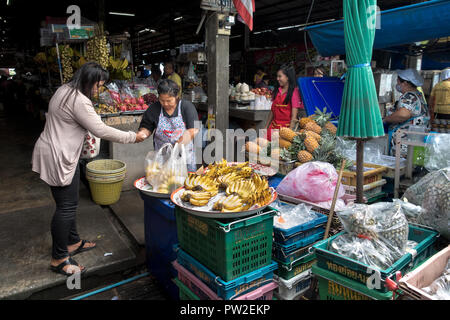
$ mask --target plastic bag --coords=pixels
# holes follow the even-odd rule
[[[346,232],[357,236],[361,235],[373,239],[380,240],[390,246],[403,250],[406,246],[408,239],[408,234],[409,228],[408,223],[400,203],[378,203],[370,205],[360,204],[355,204],[348,209],[337,213],[338,216]]]
[[[440,232],[443,237],[450,239],[450,182],[450,168],[440,170],[430,173],[423,178],[417,183],[407,189],[403,196],[404,199],[413,204],[421,207],[423,209],[414,216],[408,216],[408,219],[412,222],[431,227]]]
[[[164,183],[164,177],[163,173],[166,171],[167,163],[171,156],[173,148],[171,144],[167,143],[162,146],[159,150],[151,151],[148,153],[145,159],[145,165],[146,179],[148,183],[152,186],[155,191],[159,189],[160,185]]]
[[[450,300],[450,259],[449,259],[442,275],[433,282],[430,286],[421,289],[430,295],[434,298],[438,300]]]
[[[318,218],[317,214],[311,210],[312,207],[304,204],[294,205],[288,204],[283,206],[280,201],[278,200],[272,204],[271,207],[279,211],[280,216],[274,217],[274,226],[283,229],[287,229],[307,223]]]
[[[335,212],[341,211],[346,209],[347,207],[347,205],[343,199],[337,199],[336,203],[335,204]],[[332,204],[332,200],[330,200],[328,201],[316,203],[319,207],[327,209],[331,209]]]
[[[281,182],[277,188],[277,192],[283,195],[290,196],[299,199],[317,203],[332,200],[333,198],[337,183],[338,175],[335,169],[331,164],[323,162],[309,162],[297,168],[289,173]],[[345,194],[345,190],[341,184],[338,194],[338,198],[342,198]]]
[[[187,154],[185,148],[183,144],[176,143],[173,148],[171,156],[168,161],[166,166],[165,177],[168,187],[170,193],[172,192],[184,184],[184,182],[188,175],[187,164]]]
[[[197,75],[195,74],[193,64],[191,61],[189,65],[189,70],[186,76],[186,80],[191,82],[198,83],[199,81],[199,79]]]
[[[404,255],[405,252],[396,247],[392,247],[387,243],[375,238],[370,239],[356,236],[349,234],[343,234],[331,242],[330,247],[330,251],[337,253],[341,255],[360,262],[372,267],[378,268],[384,270],[391,266]]]
[[[427,144],[425,159],[425,168],[430,172],[438,170],[445,168],[450,167],[450,134],[439,134],[439,135],[431,137],[431,143]]]

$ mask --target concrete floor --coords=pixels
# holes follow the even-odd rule
[[[92,202],[89,192],[82,183],[80,189],[80,200],[77,215],[78,228],[81,238],[97,242],[97,249],[75,256],[77,261],[89,269],[82,279],[82,290],[68,290],[65,277],[49,271],[51,248],[50,222],[54,211],[54,203],[48,186],[40,180],[38,175],[31,171],[31,157],[34,145],[43,128],[43,123],[24,117],[8,118],[0,116],[0,143],[1,147],[0,163],[0,257],[0,299],[60,299],[79,294],[123,280],[145,270],[145,250],[143,212],[143,203],[141,199],[137,199],[137,195],[124,193],[120,202],[115,206],[116,210],[109,207],[101,207]],[[151,276],[145,281],[147,294],[139,297],[149,299],[164,299],[164,294]],[[104,253],[113,253],[107,257]]]

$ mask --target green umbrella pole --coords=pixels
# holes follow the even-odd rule
[[[356,195],[356,202],[362,204],[364,203],[364,194],[363,196],[364,188],[364,140],[358,139],[357,142],[357,153],[356,157],[357,163],[357,169],[356,173],[357,173]]]

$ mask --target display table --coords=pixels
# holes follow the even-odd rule
[[[252,122],[255,130],[265,129],[270,115],[270,110],[251,110],[242,108],[242,105],[235,103],[230,103],[229,114],[230,119],[232,118]],[[208,105],[205,103],[194,103],[198,111],[208,112]]]
[[[134,190],[134,181],[144,176],[145,174],[145,158],[149,151],[153,151],[153,138],[151,137],[144,142],[137,144],[124,144],[109,142],[109,153],[108,158],[120,160],[126,163],[127,167],[127,173],[123,185],[123,191]],[[102,121],[107,125],[120,130],[137,132],[143,115],[121,115],[119,116],[114,116],[102,118]]]

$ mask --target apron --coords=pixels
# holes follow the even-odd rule
[[[267,132],[267,140],[271,141],[272,130],[279,130],[284,127],[289,128],[290,127],[292,112],[292,105],[290,101],[288,105],[284,104],[284,99],[282,99],[284,95],[279,92],[273,102],[272,107],[273,118],[272,122],[269,126]]]
[[[181,100],[178,105],[178,116],[170,118],[164,116],[163,112],[164,110],[162,106],[156,131],[154,137],[154,146],[155,150],[159,150],[164,144],[169,143],[173,145],[179,140],[186,130],[186,126],[183,120],[181,112]],[[188,145],[185,146],[187,158],[187,167],[188,171],[197,171],[195,158],[194,147],[192,140]]]

